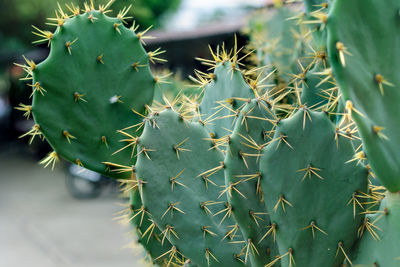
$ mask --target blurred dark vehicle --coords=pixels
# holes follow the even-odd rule
[[[73,164],[68,164],[67,166],[66,177],[65,181],[68,192],[74,197],[78,199],[93,199],[99,197],[106,189],[112,193],[119,193],[119,185],[117,181],[113,179],[103,176],[98,173],[91,171],[77,165]]]

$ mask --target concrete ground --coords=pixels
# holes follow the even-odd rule
[[[130,229],[128,226],[123,226],[113,219],[122,208],[118,203],[126,202],[115,194],[106,193],[96,199],[83,201],[72,198],[67,191],[64,183],[65,172],[60,166],[53,171],[39,166],[36,160],[25,155],[23,149],[8,149],[0,148],[0,266],[9,267],[20,267],[24,266],[35,267],[111,267],[132,267],[145,265],[141,260],[141,251],[124,248],[134,240],[128,233]]]

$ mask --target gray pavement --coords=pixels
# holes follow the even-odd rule
[[[64,184],[65,173],[62,168],[56,167],[54,171],[44,169],[33,159],[27,156],[23,157],[21,151],[12,151],[1,149],[0,154],[0,267],[7,267],[93,267],[125,267],[146,266],[141,260],[141,250],[125,248],[133,239],[129,232],[129,227],[119,224],[113,219],[122,208],[119,204],[125,201],[107,192],[97,199],[88,201],[76,200],[69,195]]]

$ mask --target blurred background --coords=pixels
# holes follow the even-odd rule
[[[72,165],[63,162],[57,165],[54,171],[43,168],[36,163],[51,150],[47,144],[37,139],[29,146],[29,138],[17,138],[32,127],[34,121],[23,118],[23,112],[14,109],[21,103],[28,104],[31,90],[21,79],[24,74],[22,69],[13,63],[23,63],[22,54],[38,63],[46,58],[49,51],[47,45],[33,45],[32,41],[37,40],[32,33],[32,25],[51,30],[52,26],[46,26],[46,18],[55,16],[54,11],[57,7],[57,1],[51,0],[0,0],[0,7],[0,217],[0,266],[17,267],[28,265],[32,267],[63,266],[144,266],[141,253],[132,242],[129,226],[120,224],[116,218],[127,201],[119,196],[119,184],[108,179],[89,172],[82,174]],[[160,48],[167,51],[163,57],[169,61],[162,66],[156,66],[156,71],[167,71],[175,73],[173,85],[164,90],[178,90],[189,83],[188,76],[192,74],[194,69],[206,70],[194,57],[209,58],[208,44],[213,48],[224,42],[228,48],[233,46],[235,33],[238,37],[239,47],[246,44],[247,38],[242,32],[248,17],[256,10],[271,4],[272,0],[118,0],[111,6],[116,12],[126,6],[133,5],[129,12],[142,31],[152,26],[149,35],[158,37],[147,41],[147,51]],[[61,7],[70,2],[83,6],[83,1],[73,0],[58,0]],[[108,0],[98,0],[95,4],[105,4]]]

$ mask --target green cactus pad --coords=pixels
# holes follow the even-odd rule
[[[121,174],[110,172],[104,162],[114,162],[129,166],[133,164],[132,149],[126,149],[114,155],[111,155],[129,143],[121,142],[121,135],[115,131],[140,123],[140,117],[132,112],[132,108],[140,113],[144,113],[146,104],[151,104],[154,90],[155,81],[149,69],[149,56],[142,47],[140,40],[133,31],[124,27],[121,18],[111,18],[99,11],[91,11],[80,15],[75,16],[66,20],[63,25],[58,27],[51,39],[51,49],[48,58],[37,66],[33,71],[33,116],[47,140],[59,155],[70,161],[102,174],[121,178]]]
[[[271,255],[276,255],[277,249],[271,237],[267,237],[259,245],[259,242],[262,238],[264,226],[271,224],[264,203],[260,183],[261,177],[259,173],[259,159],[261,155],[262,145],[268,142],[273,135],[273,128],[276,118],[265,101],[254,99],[243,107],[238,117],[237,117],[235,126],[229,140],[229,148],[225,157],[225,183],[231,186],[228,199],[230,204],[233,208],[233,215],[240,228],[248,246],[253,246],[257,251],[254,250],[250,255],[252,266],[263,266],[271,261]]]
[[[280,121],[277,125],[273,141],[264,149],[259,168],[262,172],[262,187],[265,197],[265,201],[272,223],[269,229],[271,235],[276,234],[281,260],[283,266],[313,267],[326,266],[340,266],[357,238],[357,229],[362,222],[363,216],[358,214],[362,210],[357,204],[359,192],[366,192],[367,188],[368,174],[367,169],[356,162],[347,162],[353,157],[354,151],[351,142],[346,138],[335,135],[335,128],[326,114],[305,109],[301,109],[290,118]]]
[[[202,124],[188,122],[176,112],[167,109],[148,118],[143,133],[140,138],[138,148],[139,154],[136,167],[139,187],[145,207],[152,215],[154,220],[163,233],[175,247],[176,251],[180,251],[194,263],[200,266],[243,266],[240,256],[244,243],[232,243],[241,239],[227,233],[235,224],[231,216],[231,210],[223,189],[224,182],[223,163],[224,158],[223,153],[213,146],[206,129]]]
[[[399,13],[400,1],[396,0],[388,0],[384,2],[373,0],[337,0],[333,4],[327,25],[328,29],[329,54],[333,70],[345,100],[352,100],[348,104],[361,135],[368,160],[373,170],[387,189],[392,192],[400,191],[400,124],[397,115],[400,109],[400,77],[397,71],[400,67],[400,63],[398,59],[400,55],[400,17]]]
[[[229,130],[233,128],[234,124],[235,112],[239,110],[243,104],[243,98],[245,100],[254,98],[254,94],[251,88],[244,79],[242,74],[237,66],[230,61],[227,61],[222,63],[218,63],[214,71],[213,80],[207,85],[206,85],[203,97],[199,107],[199,111],[201,116],[201,120],[205,121],[210,132],[214,134],[215,138],[220,138],[230,134]],[[207,121],[211,121],[208,124]]]
[[[352,258],[353,260],[353,266],[371,266],[396,267],[400,265],[400,252],[399,248],[400,240],[400,197],[399,193],[388,193],[386,197],[382,201],[379,211],[372,215],[367,215],[364,227],[360,229],[360,234],[363,230],[362,238],[358,247]],[[367,228],[367,224],[372,229],[370,232]]]

